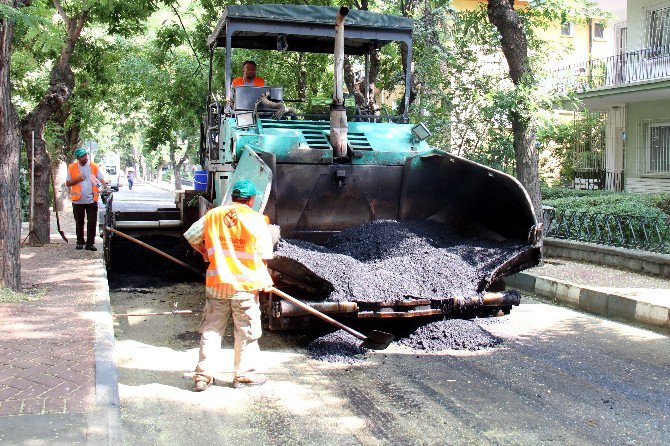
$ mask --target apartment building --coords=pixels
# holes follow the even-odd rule
[[[576,167],[578,171],[577,186],[634,192],[670,192],[670,1],[644,0],[629,0],[625,2],[602,1],[604,8],[611,6],[614,17],[614,40],[610,55],[603,58],[593,58],[565,68],[560,73],[564,88],[573,90],[590,116],[589,125],[593,125],[588,138],[575,141]]]

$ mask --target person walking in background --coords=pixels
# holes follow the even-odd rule
[[[233,387],[261,385],[268,381],[264,375],[256,373],[259,353],[258,339],[262,336],[258,291],[270,288],[273,283],[264,261],[273,257],[272,237],[269,226],[264,216],[252,208],[257,191],[254,182],[247,180],[239,180],[233,186],[231,205],[217,207],[211,210],[189,228],[183,236],[210,263],[206,275],[206,301],[199,330],[201,334],[199,360],[195,370],[195,391],[203,391],[214,382],[212,362],[221,347],[221,339],[231,314],[234,322],[234,370]]]
[[[77,238],[76,249],[80,250],[84,248],[91,251],[98,251],[94,244],[97,222],[99,191],[100,185],[106,185],[102,172],[98,165],[89,160],[85,149],[81,147],[75,150],[74,154],[76,161],[68,165],[66,184],[70,191],[70,198],[72,202],[74,217],[76,225],[76,234]],[[86,229],[86,239],[84,239],[84,222],[85,218],[87,222]]]
[[[127,178],[129,190],[132,190],[134,181],[134,172],[132,171],[130,171],[127,176]]]

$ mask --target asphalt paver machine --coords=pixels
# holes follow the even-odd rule
[[[207,42],[210,49],[210,89],[202,141],[202,162],[208,171],[206,198],[215,206],[229,201],[232,184],[239,178],[253,178],[261,192],[254,206],[281,228],[282,237],[320,243],[337,232],[376,220],[418,220],[438,217],[468,236],[520,241],[528,248],[498,267],[487,291],[499,289],[505,275],[539,264],[541,229],[526,191],[516,179],[506,174],[429,146],[426,140],[429,133],[423,124],[410,124],[408,118],[409,94],[404,95],[404,112],[397,116],[382,116],[365,109],[346,110],[343,95],[343,54],[364,56],[366,77],[363,82],[366,88],[370,53],[385,45],[400,43],[407,61],[411,61],[413,19],[364,11],[302,5],[232,5],[227,7]],[[334,88],[330,112],[322,115],[298,115],[285,105],[282,86],[253,86],[231,87],[233,48],[291,51],[334,54]],[[354,302],[311,302],[322,311],[349,317],[381,318],[435,315],[447,312],[449,307],[420,299],[410,299],[401,303],[378,302],[373,305]],[[304,269],[280,260],[270,264],[278,286],[300,291],[302,297],[311,290]],[[264,304],[272,328],[283,328],[295,325],[305,314],[285,301],[270,296]],[[518,295],[483,293],[477,304],[505,309],[518,302]],[[225,75],[225,97],[218,101],[212,89],[212,78],[222,67]],[[213,66],[215,52],[220,48],[226,53],[224,67]],[[404,85],[408,93],[410,85],[410,70],[406,70]]]
[[[496,267],[476,299],[439,301],[411,297],[402,302],[310,301],[312,306],[335,317],[371,320],[445,315],[458,306],[473,305],[495,310],[508,309],[519,302],[518,295],[501,293],[503,277],[537,264],[540,259],[541,228],[525,189],[511,176],[433,147],[425,141],[430,133],[423,124],[408,122],[409,94],[405,94],[403,112],[396,116],[381,115],[366,109],[345,106],[343,66],[345,53],[365,57],[364,89],[367,93],[370,53],[388,44],[399,44],[409,65],[412,57],[413,19],[363,11],[317,5],[228,5],[207,41],[210,51],[209,89],[206,113],[201,131],[201,164],[208,174],[206,190],[199,193],[197,213],[185,206],[194,199],[178,200],[182,232],[209,207],[229,203],[232,185],[238,178],[252,179],[260,192],[253,207],[268,216],[272,224],[280,226],[282,238],[322,243],[336,233],[377,220],[411,220],[438,219],[465,236],[517,241],[525,248]],[[326,114],[300,114],[287,107],[282,86],[232,86],[232,50],[238,48],[334,54],[333,100]],[[305,265],[280,259],[269,262],[277,287],[309,299],[315,288],[313,275]],[[310,319],[305,312],[271,294],[263,297],[263,309],[272,329],[302,326]],[[225,77],[225,92],[215,93],[212,80]],[[406,70],[403,87],[409,92],[411,70]],[[216,51],[223,51],[225,63],[216,64]],[[116,224],[134,217],[117,215]],[[429,266],[439,274],[439,264]],[[281,65],[281,51],[275,61]]]

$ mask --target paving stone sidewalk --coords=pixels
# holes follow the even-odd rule
[[[22,284],[25,290],[30,290],[38,297],[34,300],[12,303],[0,303],[0,423],[0,444],[62,444],[90,443],[94,437],[104,442],[106,422],[100,419],[99,395],[96,391],[96,344],[101,339],[96,336],[101,312],[100,300],[107,291],[102,256],[102,241],[96,238],[97,252],[75,249],[74,223],[68,202],[61,214],[61,226],[70,242],[63,241],[56,228],[55,216],[52,216],[51,244],[40,247],[21,247]]]

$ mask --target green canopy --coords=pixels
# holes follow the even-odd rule
[[[225,8],[222,16],[207,42],[209,46],[226,47],[228,37],[232,48],[276,50],[279,38],[284,41],[289,51],[324,53],[332,53],[334,44],[334,25],[338,8],[308,5],[286,5],[267,4],[263,5],[230,5]],[[373,47],[379,47],[389,42],[398,41],[411,44],[413,20],[409,18],[351,9],[345,19],[345,54],[365,54]]]

